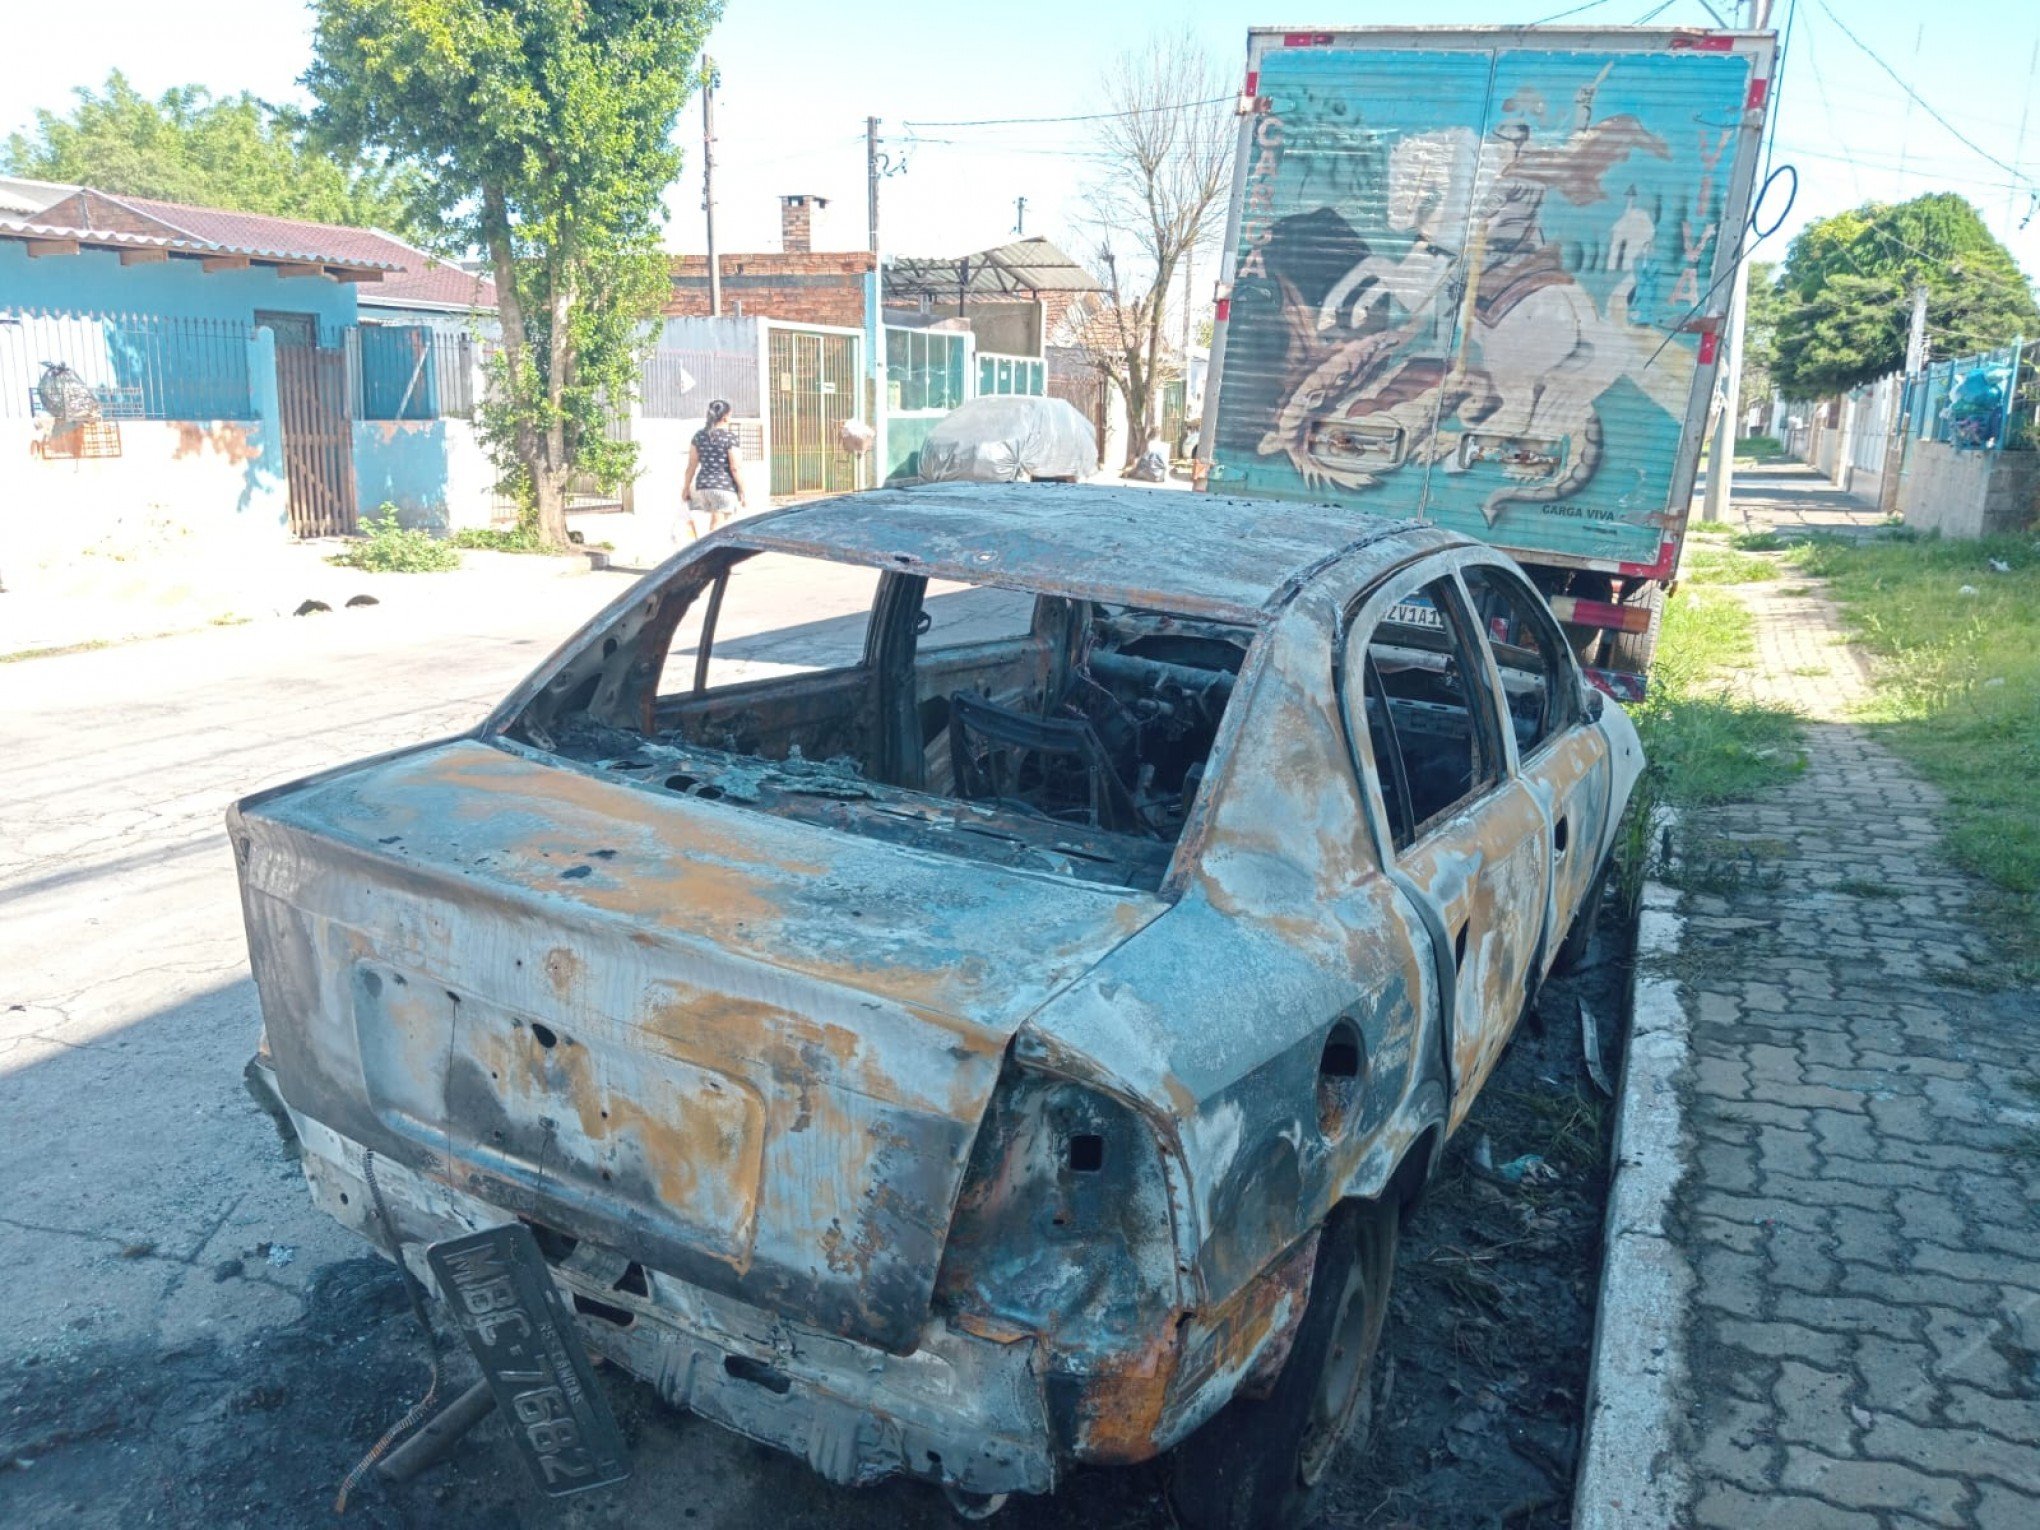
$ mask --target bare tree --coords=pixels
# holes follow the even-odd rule
[[[1164,331],[1169,294],[1180,265],[1215,232],[1229,181],[1236,133],[1231,86],[1211,57],[1188,32],[1157,34],[1110,64],[1102,80],[1103,116],[1096,131],[1096,154],[1103,167],[1089,194],[1090,215],[1098,230],[1110,304],[1087,325],[1083,341],[1090,358],[1126,400],[1130,428],[1126,464],[1135,462],[1156,428],[1158,402],[1166,364]]]

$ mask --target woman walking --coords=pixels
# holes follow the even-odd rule
[[[682,497],[691,536],[698,537],[725,523],[747,501],[739,470],[739,445],[736,433],[724,424],[732,406],[719,398],[709,403],[703,428],[692,436]]]

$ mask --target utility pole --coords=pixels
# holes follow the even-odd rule
[[[1915,281],[1912,290],[1913,307],[1909,331],[1906,359],[1906,372],[1909,377],[1915,375],[1924,369],[1926,358],[1926,330],[1928,299],[1928,290],[1924,282]]]
[[[1915,281],[1911,294],[1913,303],[1899,405],[1893,411],[1879,486],[1879,510],[1889,516],[1898,510],[1898,493],[1904,458],[1904,442],[1911,429],[1910,410],[1915,381],[1925,367],[1928,290],[1923,281]]]
[[[1740,394],[1744,345],[1744,317],[1747,304],[1748,264],[1741,257],[1740,228],[1737,232],[1737,259],[1726,316],[1725,392],[1723,404],[1711,444],[1702,520],[1709,523],[1721,522],[1730,506],[1733,483],[1733,455],[1740,410]],[[1769,22],[1770,0],[1744,0],[1738,9],[1746,29],[1761,30]]]
[[[1016,222],[1014,230],[1015,236],[1024,237],[1024,217],[1026,204],[1028,199],[1023,195],[1016,197]]]
[[[715,137],[713,115],[714,91],[720,78],[712,60],[704,55],[701,62],[701,74],[703,109],[703,205],[705,220],[710,316],[719,318],[722,313],[720,274],[715,242],[713,177]]]
[[[1733,482],[1733,453],[1738,416],[1744,340],[1744,313],[1747,301],[1748,263],[1739,258],[1731,288],[1726,323],[1723,400],[1711,446],[1702,520],[1709,523],[1721,522],[1729,508]]]
[[[879,188],[881,176],[878,143],[879,118],[871,115],[867,120],[868,235],[869,249],[875,256],[879,249]]]

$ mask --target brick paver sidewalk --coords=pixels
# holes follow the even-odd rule
[[[2040,1153],[2040,994],[1991,991],[1989,951],[1971,910],[1968,881],[1938,861],[1937,796],[1862,729],[1839,720],[1864,680],[1822,597],[1748,587],[1761,632],[1758,699],[1796,706],[1808,716],[1806,774],[1756,803],[1695,815],[1683,828],[1685,844],[1717,858],[1719,893],[1688,892],[1680,973],[1693,1025],[1689,1110],[1693,1156],[1670,1225],[1696,1271],[1685,1341],[1692,1392],[1681,1449],[1695,1480],[1694,1524],[1738,1529],[1929,1524],[2023,1530],[2040,1527]]]

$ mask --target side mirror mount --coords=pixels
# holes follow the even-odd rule
[[[1585,716],[1589,722],[1597,722],[1601,719],[1606,701],[1606,694],[1590,683],[1583,683]]]

